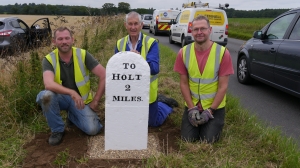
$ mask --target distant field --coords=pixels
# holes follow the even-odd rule
[[[229,18],[229,26],[233,28],[243,29],[248,30],[246,29],[256,30],[260,30],[262,28],[274,18]]]
[[[246,40],[252,37],[254,31],[262,29],[265,25],[271,21],[272,21],[273,18],[230,18],[228,19],[229,27],[229,37],[241,39]]]

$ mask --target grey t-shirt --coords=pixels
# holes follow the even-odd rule
[[[60,65],[60,70],[61,74],[60,76],[62,83],[63,86],[74,90],[78,93],[79,93],[79,91],[76,85],[75,81],[74,68],[73,59],[72,57],[70,61],[68,64],[64,62],[60,59],[59,61]],[[90,53],[86,52],[85,63],[86,66],[89,71],[93,71],[91,70],[96,67],[99,63]],[[51,63],[44,57],[44,58],[42,62],[43,72],[50,70],[51,71],[54,73],[54,69]]]

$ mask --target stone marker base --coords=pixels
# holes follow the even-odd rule
[[[88,150],[87,153],[91,159],[144,159],[148,158],[152,156],[157,156],[161,154],[160,149],[158,136],[152,134],[148,134],[148,138],[147,149],[141,150],[109,150],[105,151],[104,143],[104,139],[105,139],[103,135],[93,136],[89,138],[88,146]]]

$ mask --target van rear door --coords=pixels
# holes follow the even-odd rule
[[[158,30],[161,31],[168,31],[170,30],[170,26],[169,24],[171,20],[172,19],[176,19],[177,15],[181,12],[180,11],[174,10],[161,10],[160,12],[159,10],[158,16],[159,14],[158,21]]]
[[[210,37],[211,40],[217,42],[224,41],[224,39],[228,37],[226,29],[226,26],[228,26],[227,16],[225,12],[221,10],[213,9],[208,9],[206,10],[202,10],[196,11],[195,16],[195,17],[199,15],[199,14],[204,15],[209,19],[212,30]]]

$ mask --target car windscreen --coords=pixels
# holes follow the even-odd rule
[[[5,24],[4,22],[0,22],[0,30],[4,28]]]
[[[144,16],[144,20],[152,20],[152,16]]]

